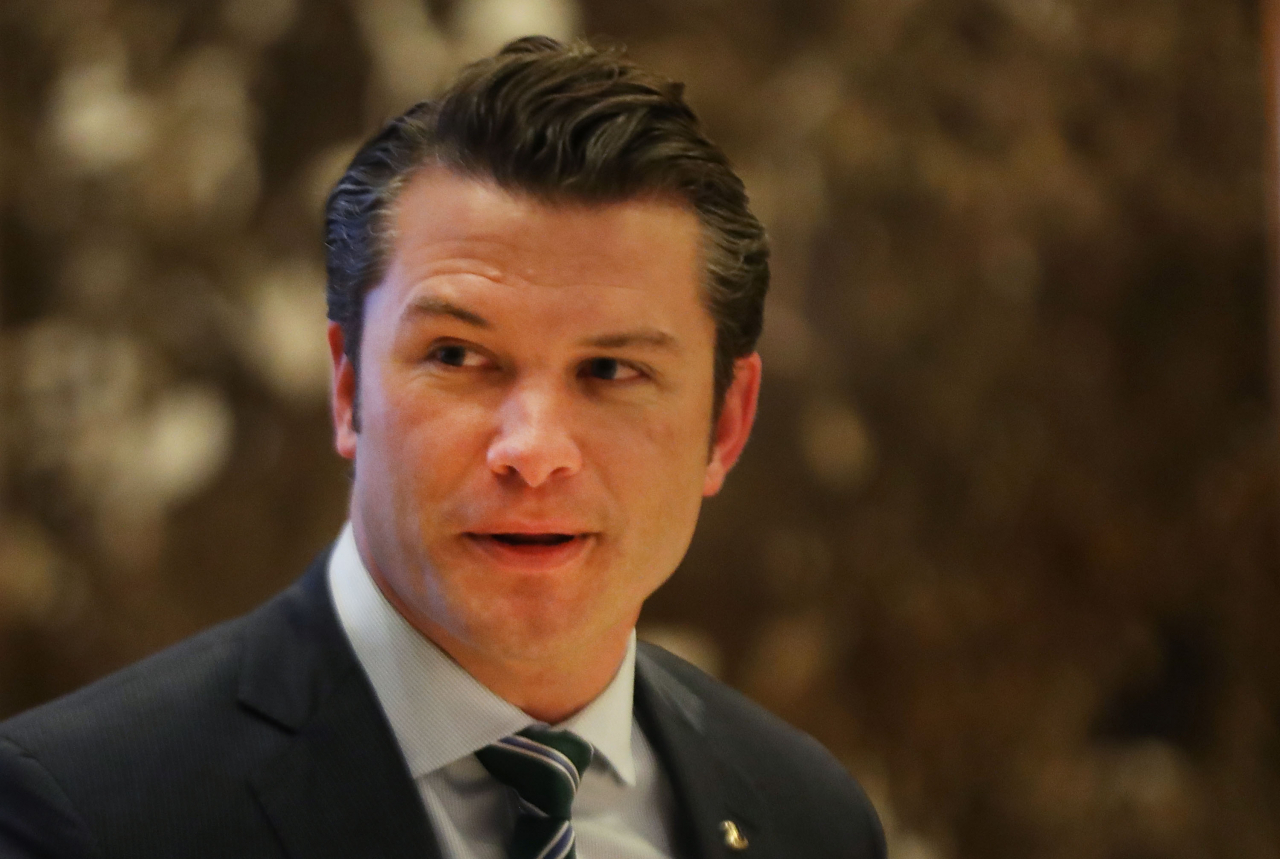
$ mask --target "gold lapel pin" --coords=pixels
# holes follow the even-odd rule
[[[725,820],[720,823],[720,828],[723,834],[725,845],[731,849],[737,851],[745,850],[748,846],[748,840],[733,821],[729,820]]]

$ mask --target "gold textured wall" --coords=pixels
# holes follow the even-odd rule
[[[328,187],[361,138],[464,62],[525,31],[602,36],[677,79],[742,172],[777,252],[763,351],[767,374],[758,429],[725,494],[709,503],[686,565],[646,609],[642,631],[695,659],[826,743],[864,780],[883,812],[896,859],[1262,859],[1280,851],[1280,655],[1275,433],[1268,394],[1263,102],[1257,4],[1240,0],[431,0],[4,0],[0,27],[0,715],[43,701],[263,599],[295,578],[342,522],[347,477],[328,436],[319,209]]]

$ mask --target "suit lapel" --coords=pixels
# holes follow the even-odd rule
[[[636,710],[641,725],[671,779],[682,814],[683,837],[691,856],[697,859],[769,859],[780,856],[772,842],[766,808],[757,790],[733,760],[735,755],[749,754],[749,750],[726,748],[724,739],[708,724],[703,701],[640,646],[637,657]],[[748,847],[737,851],[726,845],[724,821],[732,822],[746,839]]]
[[[239,690],[240,705],[281,731],[280,750],[251,775],[252,786],[287,855],[296,859],[441,859],[440,851],[416,788],[390,728],[337,620],[328,592],[326,552],[294,587],[258,610],[248,622]],[[767,810],[754,786],[733,760],[751,751],[731,748],[708,721],[703,700],[642,647],[637,652],[636,711],[642,727],[669,775],[681,810],[680,829],[690,859],[785,859],[772,842]],[[741,851],[728,848],[722,824],[731,820],[749,844]]]
[[[248,625],[238,698],[243,706],[276,726],[282,733],[281,750],[252,774],[253,789],[288,855],[300,859],[375,857],[382,859],[439,859],[440,852],[412,778],[372,691],[341,630],[329,597],[326,578],[327,554],[316,561],[303,579],[285,594],[262,608]]]

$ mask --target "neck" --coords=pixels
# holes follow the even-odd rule
[[[452,632],[405,602],[374,567],[369,564],[368,569],[377,587],[394,608],[421,634],[435,644],[481,684],[534,719],[552,725],[565,721],[597,698],[614,678],[626,654],[634,622],[604,630],[577,630],[570,641],[540,644],[523,652],[502,651],[484,647]]]
[[[607,643],[597,638],[587,646],[574,647],[580,654],[575,658],[557,657],[537,659],[511,658],[495,658],[477,651],[443,629],[418,629],[484,686],[534,719],[550,725],[559,724],[577,713],[598,697],[615,677],[624,658],[630,634],[629,630]],[[582,651],[589,651],[589,658],[582,658]]]

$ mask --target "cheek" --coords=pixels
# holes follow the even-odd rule
[[[665,532],[685,527],[684,523],[695,517],[699,508],[706,460],[706,442],[703,423],[709,420],[709,412],[704,421],[689,414],[649,415],[647,420],[632,422],[616,421],[598,424],[596,435],[602,473],[617,497],[629,510],[644,510],[644,515],[630,515],[633,522],[653,524],[645,530]]]
[[[403,385],[398,391],[386,393],[376,412],[368,415],[365,434],[374,444],[391,481],[411,488],[418,496],[429,497],[445,492],[479,461],[483,462],[486,427],[490,424],[488,411],[474,403],[427,395]]]
[[[707,464],[711,431],[711,391],[708,387],[704,392],[700,385],[698,390],[684,396],[679,407],[655,423],[648,435],[652,444],[670,460],[671,467],[686,475],[696,472],[700,489],[702,475]]]

